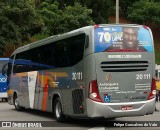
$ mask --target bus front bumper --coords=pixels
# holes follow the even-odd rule
[[[7,93],[5,92],[1,93],[0,94],[0,98],[7,98]]]
[[[132,116],[142,116],[148,114],[153,114],[155,110],[155,98],[153,99],[144,101],[136,102],[131,102],[115,103],[104,103],[96,102],[90,99],[87,99],[87,113],[88,117],[96,117],[113,118],[123,117]],[[128,110],[124,109],[126,107],[127,109],[127,105],[129,109]],[[132,110],[131,108],[132,106]]]

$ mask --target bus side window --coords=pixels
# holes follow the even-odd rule
[[[71,62],[70,65],[71,66],[76,64],[83,59],[84,48],[85,42],[85,34],[80,34],[80,35],[73,37],[72,38],[69,45],[70,55]]]

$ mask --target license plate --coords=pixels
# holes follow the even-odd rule
[[[126,106],[122,106],[121,109],[122,111],[131,110],[133,109],[133,106],[132,105],[128,105]]]

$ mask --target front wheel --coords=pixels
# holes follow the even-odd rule
[[[53,106],[54,110],[53,108],[54,115],[56,119],[56,121],[61,122],[63,122],[65,120],[65,116],[63,115],[61,102],[60,99],[61,98],[56,98],[54,102],[54,108]]]
[[[17,94],[14,98],[14,104],[15,108],[17,111],[21,111],[25,109],[24,107],[19,106],[19,100]]]

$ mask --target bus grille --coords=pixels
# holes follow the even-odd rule
[[[82,103],[84,101],[83,96],[83,90],[81,89],[77,89],[73,91],[72,94],[73,104],[73,108],[74,114],[83,114],[84,112],[83,106]]]
[[[102,71],[107,72],[130,72],[139,71],[143,71],[147,70],[148,65],[148,61],[107,61],[105,62],[101,62],[101,67]]]

